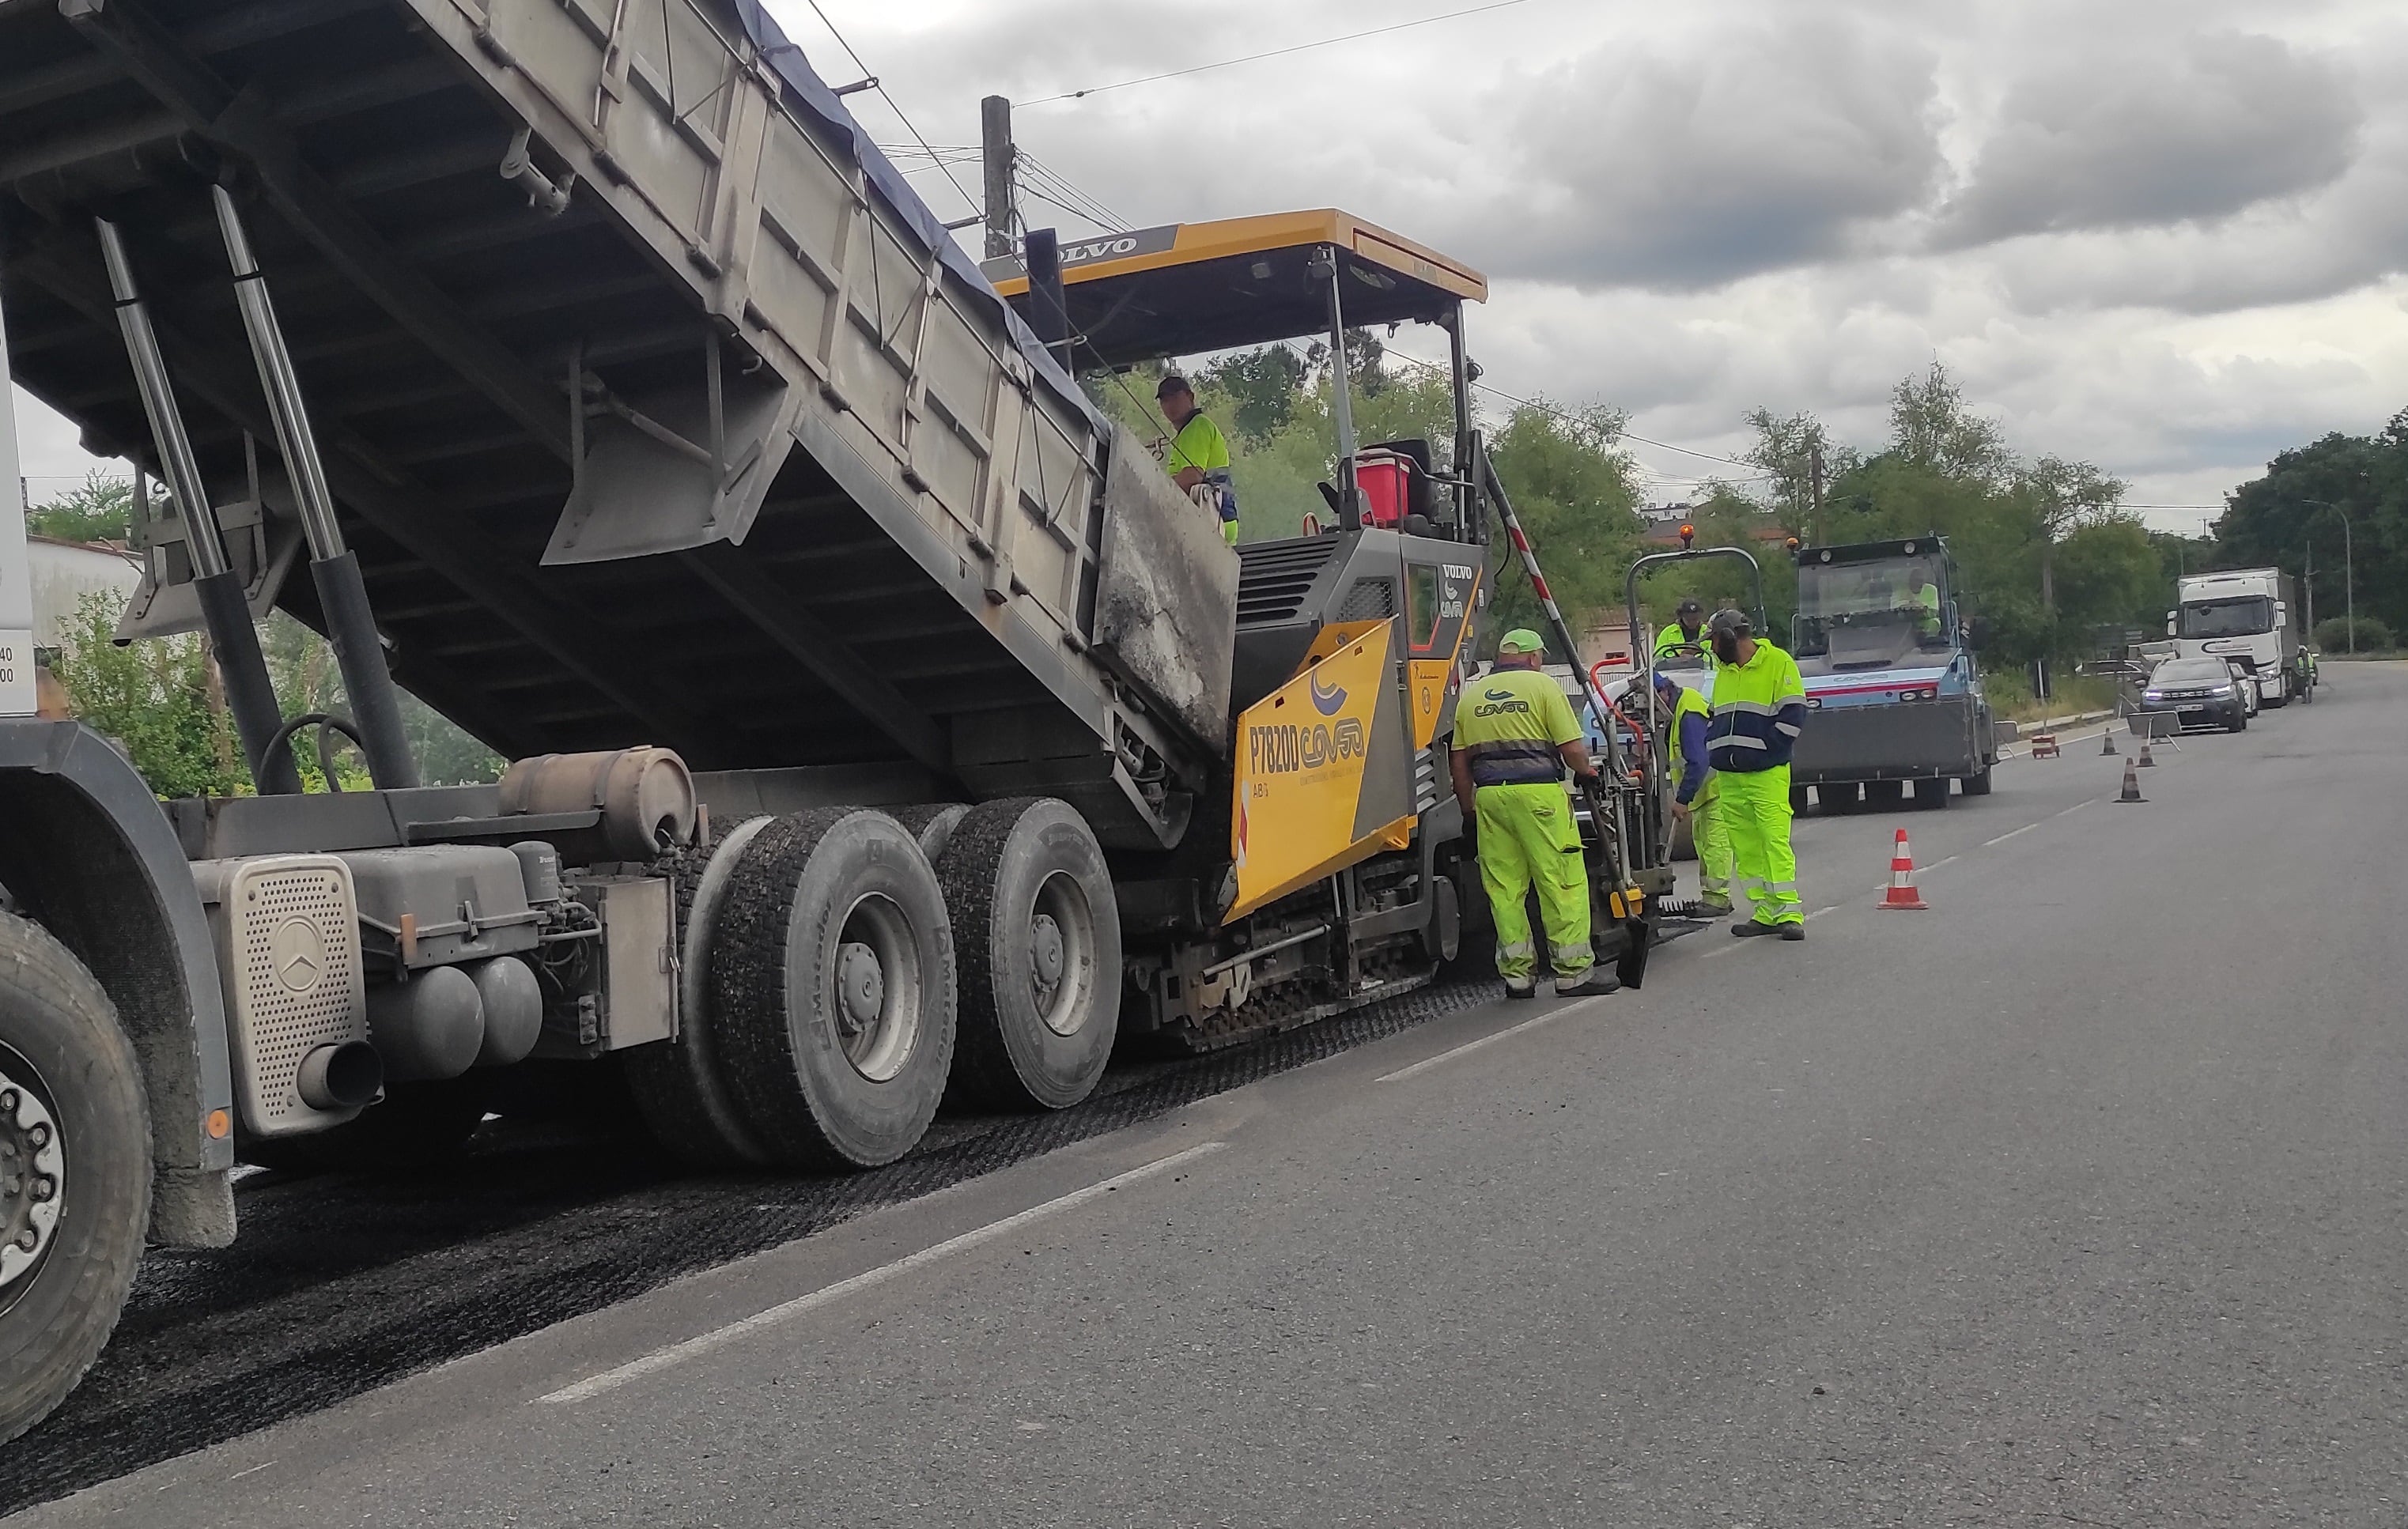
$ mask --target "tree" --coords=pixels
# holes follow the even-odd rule
[[[69,542],[130,541],[134,506],[132,482],[106,476],[95,470],[89,472],[80,485],[28,509],[26,524],[30,534]]]
[[[1975,415],[1964,404],[1960,388],[1937,360],[1920,379],[1910,377],[1895,386],[1892,394],[1893,450],[1911,463],[1964,482],[1987,485],[1996,481],[2011,469],[2013,459],[1998,424]]]
[[[1488,444],[1491,456],[1560,607],[1576,631],[1594,616],[1621,612],[1625,574],[1639,550],[1640,522],[1631,459],[1615,449],[1626,417],[1601,406],[1566,411],[1541,402],[1517,407]],[[1541,611],[1509,543],[1500,536],[1492,551],[1491,639],[1516,626],[1543,627]]]
[[[85,597],[64,630],[61,650],[52,668],[79,718],[119,743],[152,791],[162,796],[233,795],[250,785],[205,641],[194,634],[117,646],[111,640],[120,612],[114,598],[97,593]]]
[[[2040,593],[2043,612],[2054,620],[2057,608],[2055,586],[2055,555],[2057,543],[2080,528],[2121,519],[2137,524],[2138,515],[2117,507],[2128,485],[2091,465],[2049,455],[2017,472],[2017,486],[2038,540]]]
[[[1228,398],[1231,432],[1252,440],[1266,440],[1293,420],[1297,395],[1306,377],[1306,364],[1294,349],[1281,344],[1226,355],[1200,370],[1197,381]]]
[[[1745,452],[1746,459],[1772,476],[1766,496],[1784,526],[1802,537],[1818,539],[1824,531],[1815,515],[1819,489],[1857,462],[1853,449],[1832,444],[1822,423],[1810,412],[1777,419],[1769,409],[1757,407],[1745,420],[1757,433],[1757,442]]]
[[[2354,584],[2358,615],[2381,619],[2391,630],[2408,630],[2408,410],[2403,410],[2372,436],[2335,434],[2273,457],[2264,477],[2237,488],[2216,525],[2218,567],[2278,566],[2304,574],[2311,542],[2314,549],[2314,604],[2320,617],[2344,615],[2349,603],[2345,574]],[[2346,564],[2343,522],[2348,522]]]

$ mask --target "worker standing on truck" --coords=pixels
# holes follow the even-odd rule
[[[1785,940],[1803,940],[1805,934],[1791,840],[1790,759],[1808,715],[1805,686],[1792,656],[1753,634],[1750,619],[1738,609],[1723,609],[1710,622],[1716,668],[1708,752],[1716,790],[1716,811],[1724,817],[1733,851],[1737,881],[1751,905],[1752,918],[1734,926],[1736,936],[1776,935]]]
[[[1915,597],[1920,633],[1925,639],[1938,638],[1942,630],[1942,609],[1940,593],[1936,584],[1927,581],[1918,588]]]
[[[1498,967],[1511,999],[1535,996],[1536,947],[1525,902],[1535,886],[1548,939],[1557,997],[1609,993],[1620,988],[1618,977],[1595,965],[1586,862],[1562,777],[1568,768],[1577,781],[1595,779],[1580,727],[1559,685],[1541,671],[1543,642],[1534,631],[1517,628],[1501,638],[1496,664],[1485,678],[1463,686],[1455,715],[1451,764],[1455,793],[1467,818],[1477,823],[1479,865],[1495,921]]]
[[[1656,636],[1654,651],[1659,659],[1680,648],[1699,649],[1706,641],[1704,634],[1705,613],[1699,601],[1692,596],[1680,601],[1675,613],[1675,622],[1660,629]]]
[[[1720,918],[1733,912],[1729,883],[1732,868],[1732,847],[1727,828],[1716,806],[1716,779],[1710,767],[1708,747],[1712,709],[1697,691],[1680,685],[1667,671],[1656,670],[1653,678],[1660,702],[1671,718],[1670,753],[1675,799],[1671,809],[1676,819],[1689,823],[1698,865],[1699,907],[1708,917]]]
[[[1165,453],[1165,465],[1180,489],[1219,518],[1226,542],[1234,546],[1238,539],[1238,507],[1226,439],[1217,425],[1200,410],[1187,379],[1173,374],[1163,379],[1157,389],[1158,406],[1174,433]]]

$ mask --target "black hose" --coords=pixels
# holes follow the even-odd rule
[[[338,732],[348,738],[366,754],[366,747],[354,724],[347,719],[322,712],[304,714],[286,721],[270,738],[268,750],[272,756],[279,757],[302,728],[314,725],[320,728],[316,743],[318,760],[329,792],[340,793],[342,790],[335,764],[328,733]]]

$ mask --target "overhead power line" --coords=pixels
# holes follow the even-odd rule
[[[1490,0],[1490,3],[1254,53],[1066,93],[1020,104],[1033,106],[1083,99],[1096,94],[1279,57],[1519,6],[1530,0]]]
[[[885,103],[927,157],[944,173],[946,179],[969,207],[976,211],[982,204],[967,191],[947,162],[927,141],[893,96],[827,15],[818,0],[808,0],[810,7],[832,36],[851,59],[862,77]]]
[[[1567,423],[1589,429],[1589,422],[1541,401],[1518,396],[1482,381],[1473,381],[1472,387],[1507,402],[1541,412]],[[1760,468],[1760,464],[1663,442],[1623,429],[1615,433],[1618,438],[1707,460],[1751,468]],[[1450,368],[1394,350],[1383,353],[1431,371],[1446,371]],[[1752,481],[1756,479],[1733,479],[1713,478],[1689,480],[1700,483],[1715,481]],[[1663,474],[1648,468],[1652,475],[1669,481],[1682,480],[1675,475]],[[1759,475],[1768,479],[1778,474]]]

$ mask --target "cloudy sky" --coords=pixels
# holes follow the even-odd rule
[[[2408,7],[2370,0],[1531,0],[1328,48],[1043,104],[1039,98],[1462,8],[1470,0],[819,0],[928,142],[974,144],[980,95],[1011,95],[1022,147],[1132,226],[1337,204],[1472,262],[1491,277],[1494,295],[1471,331],[1490,382],[1510,393],[1627,407],[1639,434],[1712,454],[1740,449],[1750,407],[1816,411],[1844,440],[1879,444],[1889,387],[1937,357],[2020,450],[2086,457],[2129,479],[2139,505],[2213,506],[2276,450],[2330,430],[2368,431],[2408,404]],[[1703,475],[1742,471],[1668,449],[1634,445],[1660,499],[1682,498]],[[808,0],[769,1],[832,82],[853,72]],[[28,420],[28,472],[79,471],[69,431]],[[940,172],[914,178],[946,217],[968,210]],[[882,101],[853,97],[881,139],[908,137]],[[2200,512],[2148,510],[2153,523],[2196,529]]]

